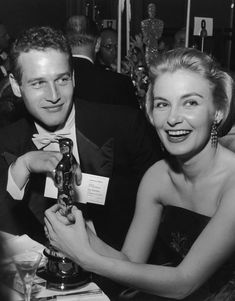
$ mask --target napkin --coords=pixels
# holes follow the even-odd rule
[[[0,234],[3,237],[4,241],[4,251],[6,255],[5,261],[11,261],[11,257],[14,255],[18,254],[27,250],[31,250],[36,251],[42,254],[43,254],[43,250],[45,249],[45,246],[32,239],[27,235],[25,234],[20,236],[16,236],[8,233],[2,232]],[[45,265],[47,261],[47,258],[43,255],[42,259],[39,266],[40,267]]]

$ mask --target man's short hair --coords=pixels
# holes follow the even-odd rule
[[[71,46],[93,45],[96,41],[99,36],[100,36],[100,32],[98,26],[94,21],[87,17],[83,15],[74,15],[69,18],[66,25],[66,35]]]
[[[21,84],[22,74],[21,66],[19,64],[18,59],[21,53],[26,53],[32,50],[45,51],[49,49],[53,49],[69,55],[69,63],[72,70],[71,51],[67,38],[63,35],[62,31],[45,26],[41,27],[34,27],[26,30],[22,32],[22,33],[15,41],[12,45],[10,53],[11,67],[12,73],[19,84]]]

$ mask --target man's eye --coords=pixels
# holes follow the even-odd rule
[[[71,81],[71,77],[70,76],[66,76],[66,77],[59,78],[57,81],[59,85],[65,85],[69,82]]]
[[[116,49],[117,47],[117,45],[113,44],[105,44],[101,46],[107,50]]]
[[[34,88],[39,88],[43,86],[45,82],[43,81],[35,81],[37,82],[33,82],[32,85]]]

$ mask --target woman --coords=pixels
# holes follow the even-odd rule
[[[178,48],[158,56],[156,63],[150,70],[150,84],[147,97],[147,113],[158,134],[165,149],[169,156],[164,160],[157,162],[147,171],[142,180],[138,192],[135,214],[121,252],[113,249],[97,238],[93,232],[86,226],[80,211],[74,207],[72,211],[74,223],[68,223],[60,216],[57,205],[46,211],[45,222],[51,244],[63,252],[85,269],[126,285],[154,295],[176,299],[183,299],[189,296],[198,296],[193,300],[201,300],[209,295],[207,280],[210,279],[210,289],[219,288],[220,280],[228,278],[228,261],[235,249],[235,204],[234,200],[235,190],[235,155],[217,142],[217,134],[224,133],[229,130],[233,93],[233,80],[228,74],[220,70],[210,56],[195,49]],[[159,243],[158,248],[160,260],[158,265],[144,264],[148,260],[156,235]],[[148,300],[143,297],[138,300]]]

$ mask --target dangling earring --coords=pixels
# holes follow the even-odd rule
[[[215,147],[216,149],[218,142],[218,135],[217,128],[218,126],[216,121],[215,119],[212,125],[211,132],[211,143],[212,147]]]

